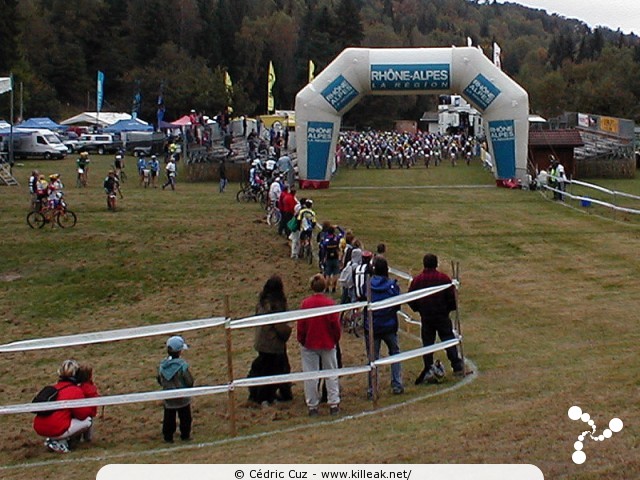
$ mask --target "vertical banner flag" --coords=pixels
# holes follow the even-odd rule
[[[137,119],[140,110],[141,104],[140,80],[135,80],[135,91],[132,104],[132,111],[131,115],[134,120]]]
[[[495,42],[493,44],[493,62],[498,68],[502,69],[501,64],[501,49],[499,45]]]
[[[276,80],[274,68],[272,63],[270,60],[269,64],[268,81],[268,88],[267,109],[267,113],[271,113],[271,112],[275,111],[275,103],[273,93],[273,86]]]
[[[101,111],[103,102],[104,95],[103,91],[104,81],[104,73],[101,71],[97,71],[97,91],[96,106],[96,110],[98,113]]]
[[[233,91],[233,86],[232,81],[230,75],[227,70],[224,73],[224,80],[228,103],[230,104],[232,99]]]
[[[309,64],[308,69],[309,73],[308,78],[308,83],[310,83],[314,80],[315,76],[315,65],[313,61],[311,60],[309,60]]]
[[[11,77],[0,77],[0,94],[2,94],[12,90],[12,84]]]
[[[473,42],[471,38],[472,37],[467,37],[467,45],[468,47],[472,47],[473,46]]]
[[[161,82],[159,90],[159,92],[157,100],[157,117],[158,127],[163,120],[165,112],[165,106],[163,96],[164,83],[162,82]]]

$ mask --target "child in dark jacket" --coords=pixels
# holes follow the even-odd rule
[[[182,351],[189,348],[182,337],[178,336],[168,338],[167,345],[168,357],[161,361],[158,372],[157,380],[164,390],[187,388],[193,387],[194,381],[189,369],[188,363],[180,357]],[[176,431],[176,414],[180,422],[180,437],[184,442],[191,439],[192,416],[191,411],[191,398],[186,397],[164,400],[163,435],[165,442],[173,443],[173,437]]]

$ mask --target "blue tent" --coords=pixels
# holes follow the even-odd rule
[[[38,118],[31,118],[25,121],[18,125],[19,128],[36,129],[63,130],[66,130],[68,127],[58,124],[49,118],[47,117],[42,117]]]
[[[103,129],[104,132],[113,133],[117,133],[133,131],[153,131],[153,126],[148,124],[143,123],[136,119],[124,119],[120,120],[112,125]]]

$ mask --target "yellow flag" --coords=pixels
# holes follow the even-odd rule
[[[315,65],[313,61],[311,60],[309,60],[309,78],[308,80],[310,84],[314,79],[315,77]]]
[[[275,111],[275,103],[273,93],[273,86],[276,80],[275,71],[271,60],[269,64],[268,85],[268,90],[267,109],[268,113]]]
[[[225,80],[224,78],[226,88],[228,93],[231,94],[233,90],[233,86],[231,78],[228,72],[229,71],[225,71]]]

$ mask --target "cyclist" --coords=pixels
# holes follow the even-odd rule
[[[80,187],[87,186],[88,174],[88,169],[90,160],[88,152],[82,151],[76,161],[77,171],[77,186]]]
[[[151,161],[149,162],[148,167],[150,169],[151,179],[151,183],[153,187],[153,188],[157,188],[156,181],[157,183],[157,178],[159,174],[160,165],[156,155],[152,155],[151,157]]]
[[[63,190],[64,186],[60,179],[60,174],[54,173],[49,176],[49,183],[47,187],[48,203],[50,208],[54,208],[59,205],[60,201],[64,194]]]
[[[142,186],[144,182],[144,170],[147,169],[147,163],[143,155],[140,155],[137,161],[137,166],[139,178],[139,182]]]
[[[117,177],[114,171],[110,170],[108,174],[103,183],[104,190],[107,195],[107,205],[109,210],[115,210],[115,202],[116,194],[119,189],[119,182]]]
[[[304,246],[307,244],[311,245],[312,244],[311,240],[313,232],[317,224],[316,215],[313,209],[313,202],[311,199],[307,199],[303,207],[298,213],[297,217],[299,221],[300,239],[300,247]],[[313,258],[313,248],[310,252]],[[293,244],[292,246],[292,253],[293,251]]]
[[[122,170],[124,167],[124,158],[122,154],[119,153],[115,155],[114,166],[115,171],[114,172],[117,178],[120,179]]]
[[[35,187],[36,201],[35,199],[36,204],[35,205],[37,210],[41,210],[45,206],[46,206],[48,194],[48,183],[44,175],[39,174],[37,182]]]
[[[167,181],[162,187],[163,190],[170,185],[172,190],[175,190],[176,165],[172,156],[165,167],[166,177],[167,175]]]

